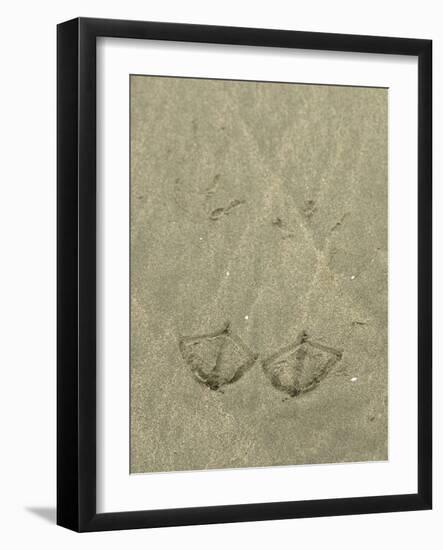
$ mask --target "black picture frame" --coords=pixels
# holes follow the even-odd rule
[[[57,455],[57,524],[79,532],[296,518],[430,509],[432,505],[432,210],[432,44],[431,40],[348,35],[152,22],[80,18],[58,24],[57,35],[57,141],[57,257]],[[96,37],[107,37],[288,48],[417,56],[418,61],[418,369],[418,490],[416,494],[252,504],[112,513],[96,513],[96,251]]]

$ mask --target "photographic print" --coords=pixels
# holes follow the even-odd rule
[[[130,75],[130,472],[139,473],[375,461],[388,460],[388,89],[379,88]]]
[[[76,18],[57,26],[57,524],[81,532],[427,510],[432,509],[432,41],[423,39],[140,21]]]

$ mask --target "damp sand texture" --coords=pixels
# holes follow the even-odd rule
[[[387,147],[388,91],[384,89],[140,76],[130,76],[131,145],[131,222],[130,469],[134,473],[388,460],[387,263]]]

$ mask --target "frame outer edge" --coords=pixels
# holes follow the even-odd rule
[[[427,40],[328,34],[166,23],[79,18],[58,25],[57,48],[57,232],[57,520],[58,524],[76,531],[93,531],[265,520],[430,509],[432,496],[432,436],[430,392],[432,388],[431,357],[431,269],[432,129],[431,123],[432,101],[432,42]],[[419,56],[419,128],[418,137],[419,159],[418,173],[419,189],[419,392],[418,490],[416,494],[257,504],[96,514],[96,220],[96,40],[99,36],[263,46],[414,55]]]
[[[57,26],[57,524],[78,531],[78,513],[79,509],[78,488],[78,381],[77,375],[78,359],[78,305],[77,301],[78,273],[78,130],[78,20],[71,20]]]
[[[78,423],[79,427],[78,440],[78,484],[79,494],[78,527],[79,531],[87,531],[96,513],[96,456],[97,452],[96,403],[97,344],[96,307],[96,266],[97,258],[96,233],[96,53],[96,36],[91,30],[87,20],[80,18],[78,22],[78,106],[78,213],[79,217],[78,236],[79,251],[78,258],[78,355]]]
[[[419,111],[418,130],[418,252],[418,397],[418,492],[427,509],[432,509],[432,466],[433,462],[432,427],[432,40],[426,40],[419,55],[418,66],[418,107]]]

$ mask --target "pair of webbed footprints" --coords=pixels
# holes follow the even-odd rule
[[[217,390],[226,385],[237,381],[255,364],[259,356],[251,350],[246,345],[239,337],[232,333],[230,323],[226,323],[222,329],[213,333],[179,338],[179,348],[182,356],[195,378],[201,383],[213,390]],[[299,334],[294,342],[274,353],[262,361],[262,369],[274,387],[292,396],[296,396],[314,389],[328,374],[330,370],[342,357],[342,351],[324,345],[310,340],[305,331]]]

